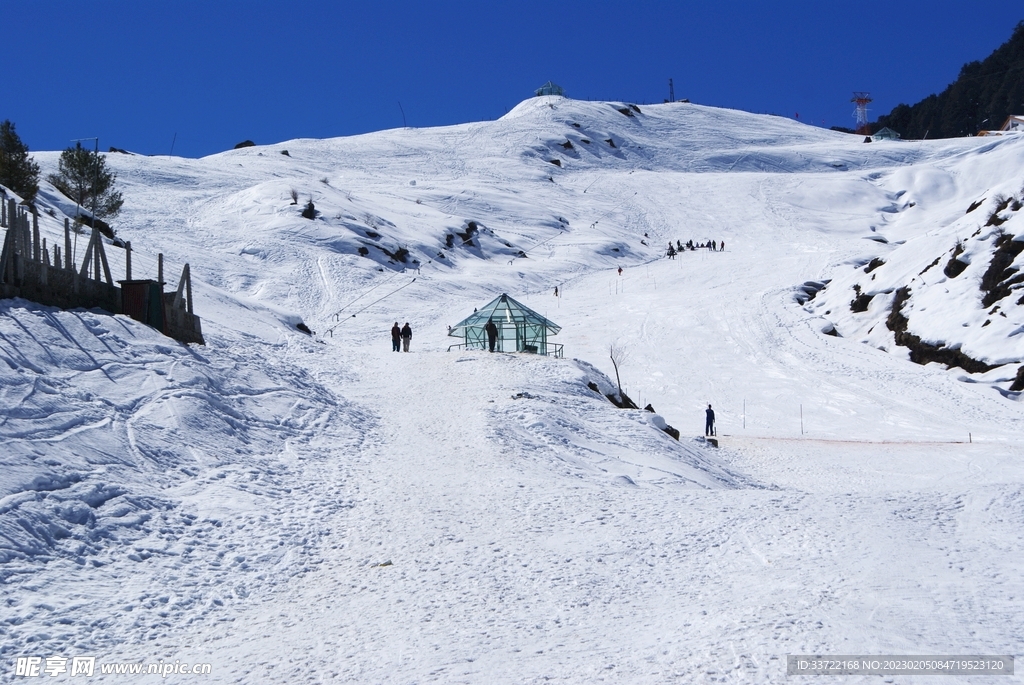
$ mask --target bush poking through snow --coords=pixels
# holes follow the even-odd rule
[[[254,142],[250,140],[245,140],[240,142],[234,146],[234,149],[239,149],[256,146]]]
[[[1018,370],[1016,377],[1010,388],[1011,391],[1024,391],[1024,364]]]
[[[869,273],[881,266],[885,264],[885,261],[878,257],[874,257],[864,269],[865,273]]]
[[[409,252],[405,247],[399,247],[396,251],[392,252],[382,247],[377,246],[391,259],[401,263],[406,263]]]
[[[1013,198],[1002,198],[1000,197],[996,199],[998,203],[996,207],[989,216],[986,226],[998,226],[1004,223],[1007,220],[998,215],[1005,210],[1010,204]]]
[[[462,240],[464,244],[473,245],[473,234],[479,230],[479,225],[474,221],[468,221],[465,232],[457,232],[457,234]],[[451,247],[450,243],[448,246]]]
[[[293,187],[290,191],[290,196],[292,200],[291,204],[293,205],[297,205],[298,203],[298,192]]]
[[[963,241],[958,240],[956,244],[952,255],[943,270],[944,274],[949,278],[955,278],[961,274],[969,264],[956,258],[965,251]]]
[[[317,213],[313,201],[310,199],[301,214],[302,217],[312,220],[316,218]]]
[[[854,290],[856,294],[855,298],[851,301],[850,306],[851,312],[858,313],[867,311],[867,310],[874,295],[862,293],[859,285],[855,285]]]

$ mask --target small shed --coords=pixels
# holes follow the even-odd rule
[[[535,96],[547,96],[551,95],[560,96],[564,96],[564,89],[551,81],[549,81],[535,91]]]
[[[468,349],[488,349],[488,340],[485,327],[489,321],[494,321],[498,332],[496,350],[504,352],[515,351],[563,357],[563,345],[548,342],[548,337],[558,333],[562,328],[504,293],[463,320],[450,329],[449,336],[463,339],[463,343],[450,346]]]
[[[901,135],[897,132],[887,127],[884,127],[871,136],[872,141],[887,140],[895,140],[897,141],[901,139]]]

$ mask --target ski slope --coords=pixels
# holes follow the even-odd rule
[[[21,300],[0,301],[0,568],[6,613],[0,624],[1,679],[12,679],[18,656],[96,655],[98,662],[209,662],[212,682],[779,682],[789,654],[1016,654],[1021,646],[1022,404],[1010,386],[1024,359],[1024,306],[1013,282],[992,315],[980,288],[1001,235],[1021,236],[1021,137],[874,144],[783,119],[681,103],[641,107],[553,98],[528,99],[499,121],[243,148],[200,159],[107,155],[127,201],[115,229],[133,245],[133,275],[155,278],[157,253],[163,253],[169,282],[188,261],[207,345],[185,347],[125,317],[54,310]],[[503,291],[560,325],[566,359],[452,349],[446,329]],[[983,374],[912,363],[886,324],[896,292],[906,286],[908,330],[994,367]],[[52,245],[74,208],[43,182],[40,227]],[[613,392],[612,344],[625,356],[619,369],[625,391],[658,414],[618,409],[587,385]],[[387,332],[396,320],[414,329],[411,353],[391,353]],[[725,240],[725,251],[698,250],[665,259],[668,242]],[[709,402],[718,414],[719,450],[699,439]],[[959,238],[967,268],[953,278],[942,274]],[[856,285],[872,297],[865,311],[850,311]],[[123,251],[107,246],[113,272],[123,273]],[[45,174],[56,167],[58,153],[36,153]],[[807,301],[804,282],[828,283]],[[677,442],[658,428],[667,422],[683,433]],[[310,199],[318,218],[299,216]]]

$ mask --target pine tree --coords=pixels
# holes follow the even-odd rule
[[[64,150],[59,160],[58,173],[49,175],[48,179],[60,192],[84,208],[91,210],[95,199],[95,213],[97,218],[108,218],[118,214],[123,203],[122,194],[115,189],[116,174],[107,167],[105,158],[96,152],[83,148],[79,142],[75,147]]]
[[[39,167],[28,155],[28,148],[19,137],[12,122],[6,120],[0,124],[0,184],[5,186],[20,196],[26,202],[30,204],[34,202],[38,189]]]

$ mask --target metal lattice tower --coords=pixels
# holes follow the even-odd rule
[[[856,91],[851,101],[857,105],[854,115],[856,119],[856,133],[864,135],[871,135],[870,126],[868,120],[868,110],[867,106],[872,100],[869,92],[864,92]]]

